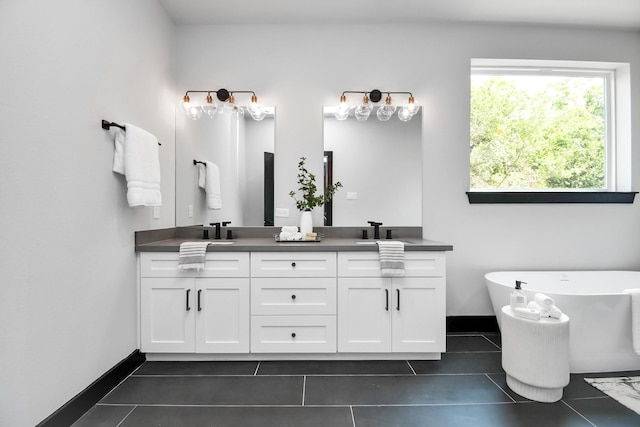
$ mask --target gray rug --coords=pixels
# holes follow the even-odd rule
[[[640,415],[640,376],[634,377],[597,378],[585,378],[585,381],[609,396],[633,411]]]

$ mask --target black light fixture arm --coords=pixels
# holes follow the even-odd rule
[[[184,100],[189,99],[189,93],[206,93],[208,101],[212,93],[216,93],[216,97],[219,101],[224,102],[228,101],[235,93],[249,93],[255,97],[256,95],[254,91],[233,91],[222,88],[217,90],[189,90],[185,92]]]
[[[406,94],[413,98],[412,92],[402,91],[381,91],[377,89],[373,89],[370,91],[343,91],[341,96],[346,98],[346,94],[362,94],[368,97],[372,103],[376,103],[382,100],[382,94],[385,93],[389,96],[392,94]]]

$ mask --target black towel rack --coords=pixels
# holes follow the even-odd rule
[[[206,168],[206,163],[202,161],[198,161],[194,159],[193,161],[193,165],[201,164],[205,166]]]
[[[102,119],[101,124],[102,129],[106,130],[110,130],[110,129],[112,126],[117,127],[121,129],[126,131],[126,127],[117,123]],[[159,141],[158,143],[161,147],[161,143]]]

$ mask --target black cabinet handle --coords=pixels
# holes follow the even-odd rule
[[[385,311],[389,311],[389,290],[387,289],[385,289],[386,299]]]
[[[296,262],[292,262],[291,265],[294,269],[296,266]]]
[[[201,303],[201,294],[202,290],[200,288],[197,293],[197,311],[201,311],[202,310]]]
[[[190,295],[191,289],[187,289],[186,292],[186,311],[190,311],[191,307],[190,306]]]
[[[295,338],[296,337],[296,333],[294,331],[291,335],[292,338]]]
[[[294,300],[296,299],[296,295],[295,294],[291,296],[291,299]]]
[[[400,308],[400,289],[395,290],[397,291],[397,307],[396,307],[399,312]]]

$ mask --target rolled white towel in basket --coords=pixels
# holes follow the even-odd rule
[[[545,308],[550,309],[555,305],[554,299],[542,293],[536,293],[534,296],[534,301],[541,306]]]

